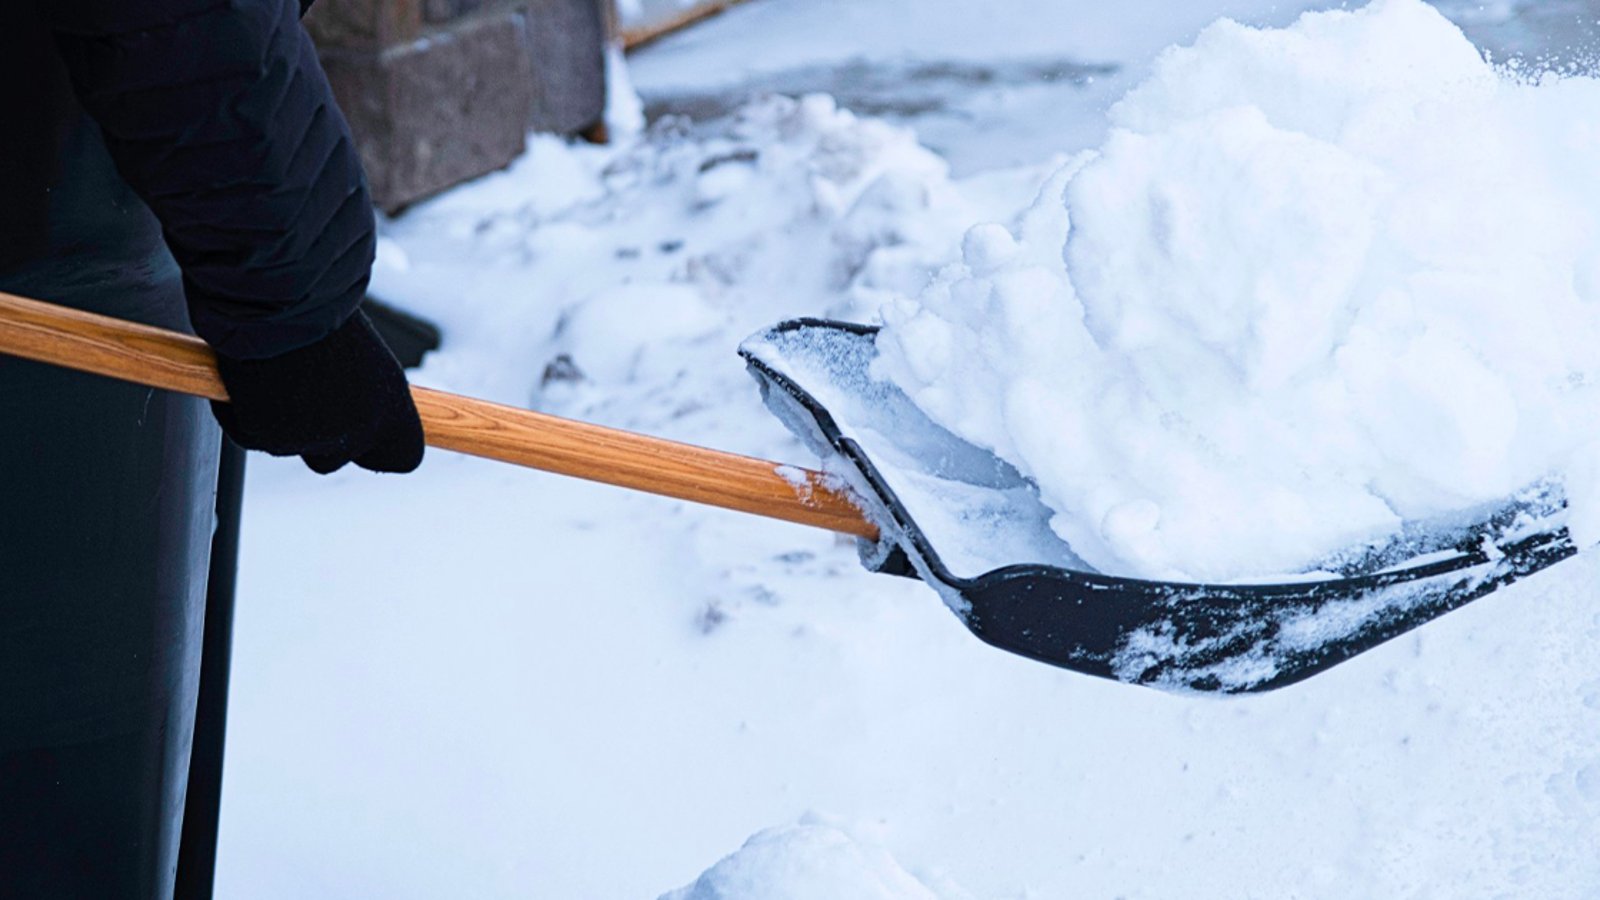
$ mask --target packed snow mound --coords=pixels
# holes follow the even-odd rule
[[[940,900],[936,894],[906,871],[882,848],[865,845],[829,826],[803,824],[765,830],[751,837],[740,850],[720,861],[692,884],[662,896],[661,900]]]
[[[1189,47],[1167,50],[1148,79],[1111,109],[1113,132],[1101,149],[1072,160],[1012,226],[982,225],[968,233],[961,262],[946,268],[918,298],[888,304],[875,374],[898,384],[940,424],[1010,461],[1036,482],[1058,533],[1086,561],[1108,573],[1191,580],[1228,580],[1307,571],[1335,552],[1393,533],[1405,521],[1433,519],[1504,498],[1535,481],[1563,477],[1580,543],[1598,540],[1595,460],[1600,457],[1600,175],[1600,80],[1572,77],[1517,78],[1491,67],[1451,22],[1419,0],[1379,0],[1360,10],[1306,14],[1289,29],[1261,30],[1222,20]]]

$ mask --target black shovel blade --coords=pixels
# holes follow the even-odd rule
[[[1504,505],[1474,511],[1455,520],[1415,524],[1387,543],[1358,548],[1321,564],[1303,580],[1270,584],[1197,584],[1120,578],[1094,572],[1048,529],[1049,516],[1032,485],[1005,462],[931,422],[897,387],[871,378],[876,328],[807,318],[778,325],[748,339],[740,349],[770,409],[828,461],[829,469],[852,485],[885,535],[877,545],[863,546],[863,560],[875,570],[918,577],[936,589],[973,633],[995,647],[1080,673],[1177,692],[1259,693],[1299,681],[1574,554],[1558,487],[1533,486]],[[995,554],[1018,553],[1018,559],[994,559]]]

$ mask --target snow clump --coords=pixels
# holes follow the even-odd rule
[[[1216,581],[1304,571],[1337,551],[1396,532],[1400,525],[1500,500],[1541,479],[1563,477],[1580,544],[1600,537],[1600,182],[1600,81],[1583,77],[1520,79],[1493,68],[1455,26],[1421,0],[1379,0],[1360,10],[1306,14],[1289,29],[1259,30],[1223,20],[1159,59],[1152,76],[1111,109],[1113,131],[1102,148],[1071,161],[1011,227],[981,225],[967,235],[961,262],[946,268],[916,300],[898,299],[885,308],[876,374],[898,384],[941,425],[1009,460],[1037,483],[1057,533],[1094,567],[1122,575]]]
[[[939,896],[899,866],[886,850],[855,841],[843,832],[824,825],[802,824],[765,830],[751,837],[737,852],[723,859],[690,885],[662,896],[659,900],[940,900]]]

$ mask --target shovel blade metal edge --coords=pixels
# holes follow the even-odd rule
[[[832,414],[802,385],[767,360],[740,349],[768,404],[802,439],[846,464],[889,545],[864,555],[879,561],[879,570],[918,577],[944,595],[972,633],[994,647],[1077,673],[1179,693],[1247,693],[1269,691],[1307,678],[1577,553],[1565,527],[1527,528],[1527,522],[1558,513],[1562,502],[1541,497],[1542,509],[1506,508],[1477,526],[1462,528],[1447,552],[1434,552],[1409,564],[1386,559],[1381,572],[1287,584],[1227,585],[1146,581],[1036,564],[1007,566],[970,579],[953,575],[862,446],[839,427]],[[815,329],[836,341],[843,335],[871,342],[875,327],[803,318],[774,326],[751,341]]]
[[[1339,579],[1285,594],[1199,584],[1152,591],[1143,583],[1112,585],[1083,581],[1067,570],[1000,570],[957,588],[971,606],[965,623],[974,634],[992,646],[1077,672],[1175,692],[1249,693],[1272,690],[1306,679],[1576,553],[1564,531],[1539,535],[1517,545],[1498,560],[1433,576],[1419,576],[1386,586],[1347,583],[1358,579]]]

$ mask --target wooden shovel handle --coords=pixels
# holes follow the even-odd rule
[[[878,533],[850,497],[819,472],[589,424],[415,386],[412,390],[430,446],[589,480],[874,539]],[[226,402],[227,398],[211,349],[196,337],[0,293],[0,352],[146,385]]]

